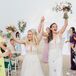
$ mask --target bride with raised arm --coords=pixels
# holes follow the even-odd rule
[[[56,23],[52,23],[50,26],[50,32],[48,37],[49,47],[49,61],[48,59],[49,65],[49,76],[63,76],[63,71],[62,71],[63,69],[62,64],[63,64],[62,57],[62,36],[68,24],[68,16],[66,12],[65,14],[67,17],[64,16],[64,25],[59,32],[58,30],[57,32],[57,27],[58,27]]]
[[[12,36],[15,41],[21,44],[24,44],[25,45],[25,49],[26,53],[22,54],[23,58],[22,67],[21,72],[21,76],[44,76],[40,63],[37,53],[38,49],[38,46],[41,38],[39,37],[42,35],[38,36],[36,31],[34,29],[30,29],[29,31],[28,29],[27,36],[24,40],[15,39],[17,38],[12,34],[14,33],[11,33]],[[42,17],[40,24],[43,24],[44,20]]]

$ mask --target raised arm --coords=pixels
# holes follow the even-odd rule
[[[64,26],[60,29],[59,33],[62,35],[63,34],[65,30],[68,25],[68,15],[67,14],[68,13],[64,14]],[[67,17],[65,17],[66,14]]]
[[[45,18],[43,17],[42,16],[38,29],[39,36],[38,34],[39,43],[41,41],[43,33],[44,33],[44,22]]]
[[[25,40],[23,40],[25,39],[21,40],[15,37],[13,33],[11,33],[12,38],[18,43],[21,44],[25,44]]]
[[[44,15],[41,19],[40,23],[38,27],[38,33],[42,32],[44,28],[44,22],[45,20]]]

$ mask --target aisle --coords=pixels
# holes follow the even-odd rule
[[[64,55],[63,58],[63,70],[64,76],[76,76],[76,71],[71,71],[70,68],[70,56],[66,55]],[[45,75],[46,76],[48,76],[48,65],[46,64],[44,64],[41,62]],[[20,76],[20,70],[21,69],[17,70],[17,72],[16,76]],[[15,74],[12,75],[15,76]]]
[[[70,56],[68,55],[69,56],[65,55],[64,54],[63,61],[64,59],[63,66],[63,71],[64,69],[63,73],[64,71],[64,76],[76,76],[76,71],[74,71],[70,70]]]

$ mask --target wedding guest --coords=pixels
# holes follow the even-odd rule
[[[48,35],[50,31],[50,28],[48,27],[47,26],[46,31],[42,30],[42,39],[41,46],[43,46],[41,50],[42,50],[42,59],[41,57],[42,61],[42,62],[47,63],[48,63],[48,52],[49,48],[48,39]],[[38,32],[41,32],[41,28],[45,29],[44,28],[42,25],[39,25],[38,30]],[[44,15],[43,18],[45,21]],[[42,22],[43,22],[43,21],[42,20]]]
[[[14,39],[10,39],[9,45],[8,45],[10,49],[12,54],[16,52],[15,47],[15,43]]]
[[[40,50],[44,50],[42,52],[42,62],[47,63],[48,63],[48,54],[49,48],[48,39],[48,35],[50,31],[50,29],[51,28],[47,27],[45,33],[43,30],[42,39],[42,43],[40,44],[44,47]],[[39,26],[39,32],[41,27],[42,28],[43,27]]]
[[[16,53],[21,54],[21,44],[20,44],[16,42],[15,45],[15,47]],[[20,39],[20,33],[18,32],[16,32],[16,38]]]
[[[43,56],[42,60],[43,60],[44,63],[48,63],[48,58],[49,46],[48,39],[48,35],[50,31],[50,28],[48,27],[47,26],[46,31],[43,35],[44,43]]]
[[[70,30],[70,35],[71,33],[70,39],[70,43],[71,55],[71,70],[76,70],[76,62],[74,60],[76,55],[75,51],[76,53],[76,32],[74,27],[71,27]]]
[[[9,49],[3,44],[4,42],[2,37],[0,35],[0,76],[6,76],[5,70],[4,57],[5,57],[9,55]],[[3,50],[3,51],[2,52],[2,50]]]

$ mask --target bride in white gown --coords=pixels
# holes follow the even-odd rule
[[[60,31],[58,33],[57,30],[57,25],[58,24],[54,23],[50,26],[50,32],[48,37],[49,47],[49,61],[48,59],[49,65],[49,76],[63,76],[63,70],[62,63],[63,65],[62,56],[62,35],[64,32],[68,24],[68,21],[65,17],[64,20],[65,18],[64,25]],[[67,13],[66,14],[67,16]]]
[[[12,36],[15,41],[21,44],[24,44],[25,45],[25,49],[26,53],[23,52],[22,57],[23,55],[23,60],[21,72],[21,76],[44,76],[41,66],[39,58],[37,53],[38,49],[38,46],[41,39],[41,34],[38,36],[35,30],[32,29],[28,31],[27,36],[24,40],[17,39],[13,34],[12,32],[11,34]],[[44,21],[44,20],[42,17],[40,24],[42,25]]]
[[[27,53],[23,54],[24,56],[22,65],[21,76],[44,76],[43,73],[40,63],[37,53],[37,51],[38,51],[36,46],[33,44],[29,44],[31,45],[27,45],[25,48],[26,52]]]

